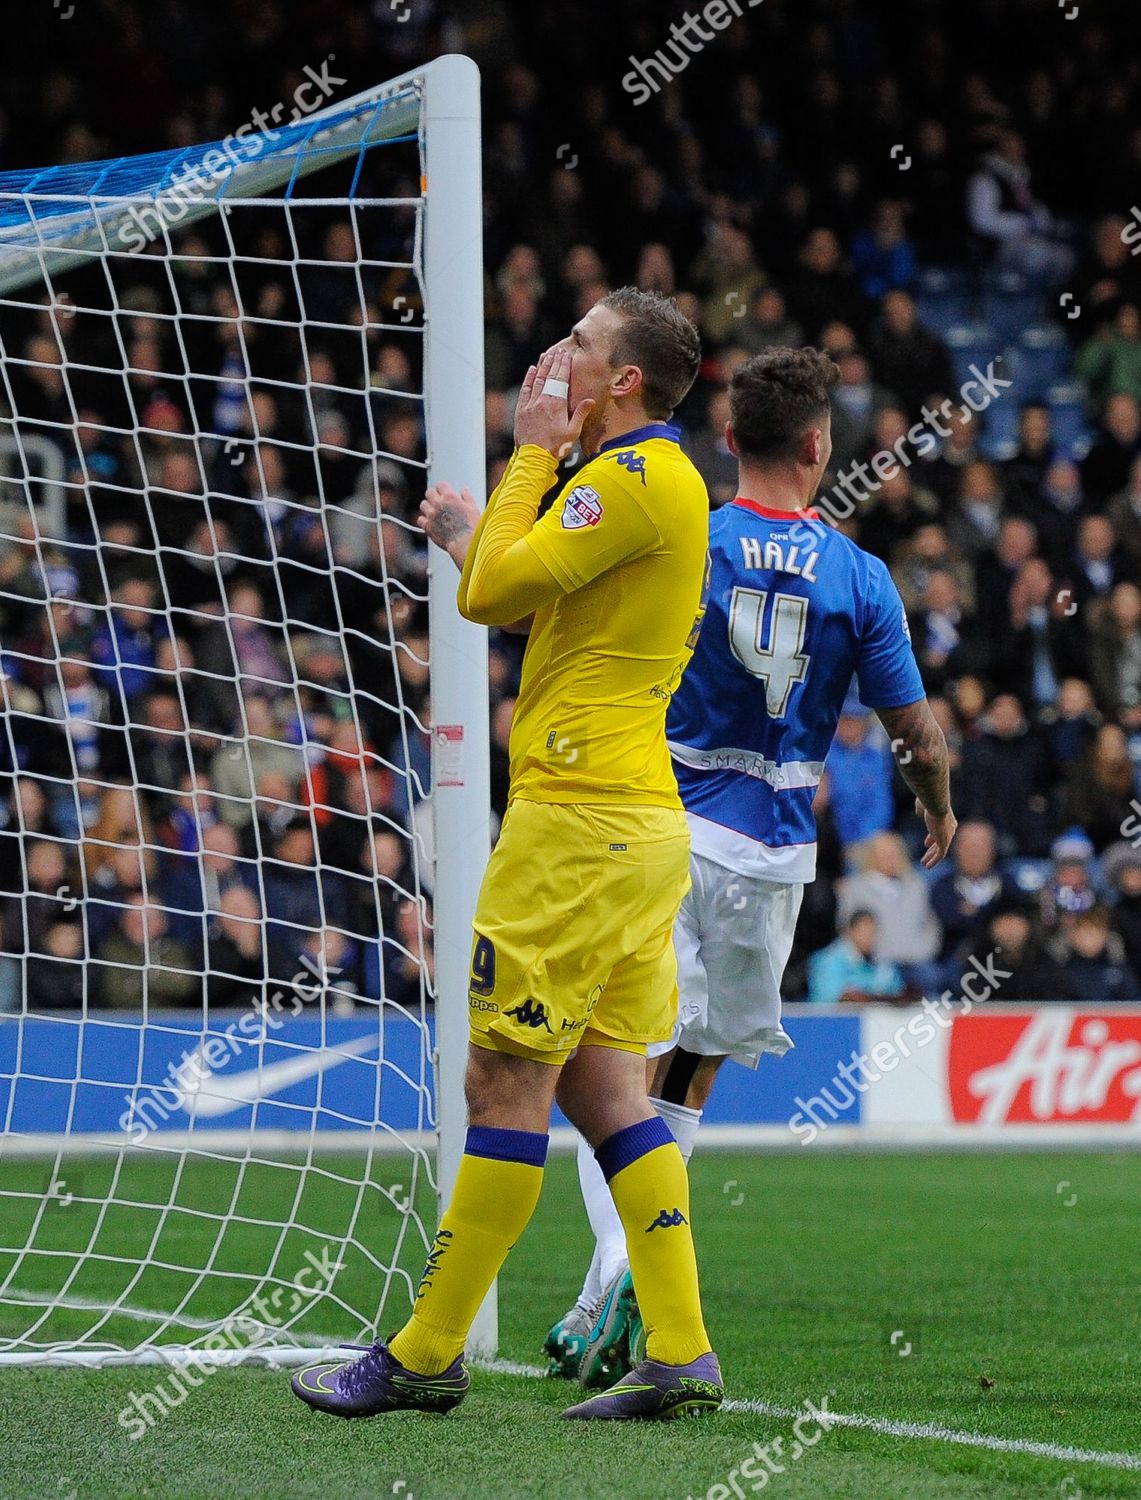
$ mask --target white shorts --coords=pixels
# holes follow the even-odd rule
[[[676,1045],[701,1056],[727,1056],[754,1069],[765,1051],[782,1056],[793,1044],[781,1025],[781,980],[790,955],[804,888],[802,883],[784,883],[738,874],[698,854],[691,854],[692,887],[683,901],[673,933],[678,966],[679,1011],[673,1039],[647,1049],[650,1056],[659,1055]]]

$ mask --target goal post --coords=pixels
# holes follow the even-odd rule
[[[454,564],[415,531],[417,493],[441,479],[485,495],[480,84],[473,60],[447,55],[380,86],[267,131],[174,152],[0,176],[0,552],[24,560],[0,570],[0,610],[36,624],[28,638],[0,641],[0,700],[7,722],[0,762],[19,854],[19,918],[4,929],[0,1019],[0,1362],[289,1363],[333,1342],[384,1333],[404,1313],[463,1150],[470,922],[490,845],[487,634],[458,614]],[[285,827],[311,832],[313,915],[279,905],[285,856],[275,841]],[[260,958],[236,974],[214,963],[213,939],[243,923],[257,925]],[[125,621],[165,642],[132,696]],[[494,1286],[472,1329],[469,1352],[491,1357],[498,1341]],[[300,953],[298,994],[279,1016],[282,932]],[[237,723],[200,725],[198,703],[235,702]],[[227,858],[242,900],[227,909],[213,867]],[[60,763],[27,758],[26,742],[62,744]],[[372,861],[331,853],[345,827]],[[129,833],[105,827],[110,803],[128,804]],[[156,957],[174,929],[189,934],[180,958]],[[388,147],[411,155],[403,168],[372,172]],[[351,493],[330,476],[347,462],[361,473]],[[113,377],[115,417],[91,414]],[[138,996],[134,1010],[108,1009],[107,993]],[[423,422],[424,445],[408,442],[408,412]],[[258,634],[262,663],[242,658],[248,634]],[[137,959],[129,941],[132,904],[142,925]],[[426,618],[427,663],[412,623]],[[333,957],[353,954],[352,983]],[[377,844],[400,855],[382,869]]]
[[[437,667],[433,689],[433,739],[436,836],[438,1048],[439,1191],[442,1205],[450,1198],[463,1152],[466,1124],[464,1078],[468,1046],[468,990],[472,919],[489,847],[489,734],[487,633],[459,615],[454,563],[442,549],[432,546],[429,553],[430,630]],[[429,484],[464,476],[482,510],[485,503],[485,451],[481,153],[478,68],[470,59],[452,55],[436,65],[425,82],[425,162],[429,196],[425,242],[425,277],[429,290],[425,337],[427,425],[432,437],[428,468]],[[494,1282],[473,1324],[468,1344],[475,1353],[494,1355],[497,1344],[497,1289]],[[432,202],[450,205],[447,213],[433,217]]]

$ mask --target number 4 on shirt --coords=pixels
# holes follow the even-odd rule
[[[767,711],[772,718],[785,717],[792,688],[806,679],[810,658],[803,651],[808,619],[808,602],[803,596],[775,593],[769,624],[769,640],[766,646],[762,640],[767,592],[738,586],[734,588],[729,608],[729,637],[734,655],[749,673],[765,682]]]

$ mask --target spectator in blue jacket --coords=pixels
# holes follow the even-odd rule
[[[328,928],[346,929],[347,902],[343,877],[327,870],[318,871],[314,841],[308,820],[299,818],[290,822],[277,836],[273,858],[265,861],[263,880],[270,977],[289,982],[301,971],[301,957],[311,936]]]
[[[942,927],[943,941],[940,957],[945,960],[951,957],[963,942],[971,940],[996,904],[1017,894],[1012,881],[1000,873],[996,866],[996,841],[993,826],[984,820],[971,820],[960,824],[952,849],[953,864],[940,870],[931,888],[931,906]]]
[[[870,711],[850,697],[838,722],[835,739],[827,757],[833,817],[849,866],[856,865],[860,846],[876,834],[892,827],[894,816],[893,789],[893,764],[888,743],[880,730],[872,724]]]
[[[134,700],[157,687],[156,656],[158,639],[167,634],[168,626],[162,606],[157,604],[154,586],[149,580],[134,578],[125,581],[113,591],[105,622],[95,632],[91,646],[91,660],[116,705]]]
[[[878,936],[878,924],[874,914],[865,910],[857,910],[850,917],[846,930],[824,949],[812,955],[809,964],[809,1002],[817,1004],[857,1003],[880,1000],[899,1000],[904,994],[904,982],[897,965],[873,958]]]
[[[907,237],[903,207],[899,202],[885,199],[876,204],[871,223],[854,237],[851,250],[853,268],[861,290],[866,297],[877,299],[892,290],[909,288],[914,284],[917,272],[917,261],[914,246]]]
[[[1128,960],[1122,940],[1111,928],[1110,913],[1103,905],[1096,904],[1088,910],[1076,915],[1056,941],[1056,955],[1061,962],[1063,976],[1078,1002],[1095,1005],[1111,1002],[1136,1001],[1141,994],[1138,978]]]

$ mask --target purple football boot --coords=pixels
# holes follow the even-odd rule
[[[711,1352],[686,1365],[670,1365],[646,1358],[609,1389],[563,1411],[564,1419],[662,1419],[702,1416],[719,1408],[725,1394],[717,1357]]]
[[[346,1348],[366,1350],[360,1358],[345,1362],[323,1362],[301,1368],[290,1380],[293,1393],[312,1408],[346,1418],[364,1418],[391,1411],[404,1410],[445,1413],[461,1402],[470,1384],[470,1376],[460,1357],[440,1374],[425,1376],[407,1369],[398,1362],[382,1341],[369,1346],[346,1344]]]

